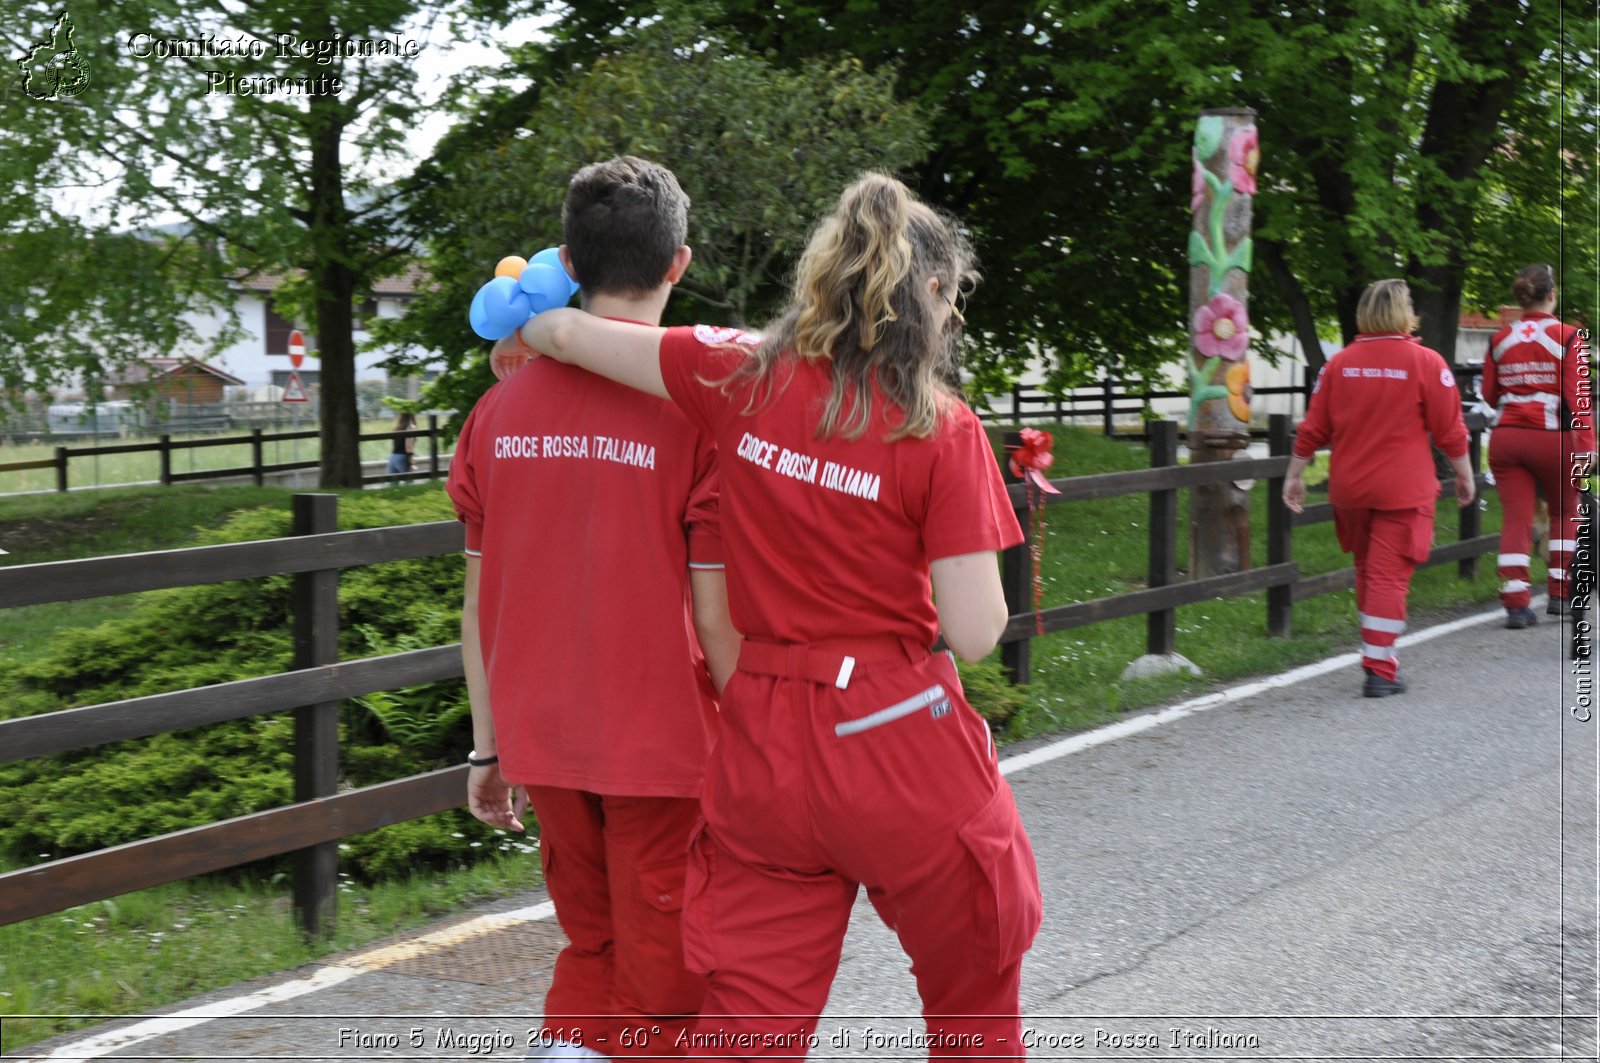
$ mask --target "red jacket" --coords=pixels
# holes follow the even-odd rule
[[[1500,411],[1497,427],[1518,427],[1575,433],[1574,448],[1584,451],[1594,451],[1593,391],[1589,374],[1588,351],[1584,333],[1548,314],[1531,310],[1521,320],[1495,333],[1483,368],[1482,389],[1485,400]]]
[[[1469,443],[1454,377],[1441,355],[1408,336],[1397,334],[1361,335],[1327,362],[1318,378],[1306,416],[1299,429],[1294,448],[1295,455],[1308,459],[1324,446],[1331,447],[1330,500],[1336,507],[1355,509],[1407,509],[1432,506],[1440,493],[1428,437],[1450,458],[1464,456]]]

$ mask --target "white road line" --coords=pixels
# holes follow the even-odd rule
[[[394,945],[367,950],[317,970],[307,976],[237,997],[159,1016],[76,1042],[41,1056],[21,1057],[65,1063],[92,1059],[216,1019],[242,1014],[340,984],[352,978],[431,951],[497,930],[508,925],[549,919],[555,913],[553,904],[547,901],[504,913],[491,913]]]
[[[50,1061],[85,1060],[100,1057],[145,1041],[221,1018],[240,1014],[332,987],[364,973],[361,969],[350,967],[324,967],[307,976],[238,997],[152,1018],[65,1046],[42,1056],[22,1057]]]
[[[399,945],[360,953],[301,978],[237,997],[150,1019],[61,1047],[46,1055],[20,1058],[61,1062],[87,1060],[217,1018],[241,1014],[327,988],[417,954],[434,945],[442,947],[515,923],[545,920],[554,915],[554,905],[547,901],[509,912],[488,914]],[[1048,745],[1001,761],[999,770],[1008,775],[1214,708],[1332,672],[1359,663],[1359,653],[1349,653],[1304,666],[1283,674],[1209,694],[1169,708],[1074,735]],[[1499,608],[1402,636],[1396,644],[1410,646],[1503,617]]]

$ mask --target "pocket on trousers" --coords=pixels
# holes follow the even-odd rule
[[[1435,512],[1434,507],[1419,507],[1414,518],[1409,539],[1409,550],[1405,559],[1417,565],[1425,563],[1431,554],[1435,532],[1434,518]]]
[[[1008,787],[1002,780],[991,798],[957,833],[981,872],[983,883],[975,898],[978,908],[978,945],[981,955],[992,961],[995,971],[1004,971],[1030,948],[1042,921],[1042,903],[1035,858]]]
[[[697,823],[691,836],[681,895],[681,927],[684,965],[688,970],[708,975],[718,967],[714,945],[715,915],[715,884],[716,854],[707,832],[706,821],[702,818]]]
[[[648,866],[638,866],[636,873],[637,887],[644,902],[651,908],[663,913],[673,913],[682,910],[687,871],[686,862],[681,859]]]

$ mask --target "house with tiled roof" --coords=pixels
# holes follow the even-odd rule
[[[288,354],[289,335],[297,329],[301,331],[313,356],[318,345],[312,322],[293,320],[274,296],[290,276],[286,274],[256,273],[233,281],[236,297],[233,309],[246,336],[207,359],[210,365],[254,390],[286,384],[291,365]],[[359,351],[370,337],[363,324],[374,319],[399,317],[426,278],[420,267],[408,263],[395,273],[376,282],[368,298],[355,308],[357,357],[356,376],[358,381],[387,381],[387,375],[379,364],[395,352],[387,350]],[[223,332],[227,324],[222,314],[191,313],[187,316],[201,338],[210,339]],[[319,376],[314,357],[308,358],[299,372],[303,385],[314,390]],[[393,384],[389,392],[410,394],[414,380]]]

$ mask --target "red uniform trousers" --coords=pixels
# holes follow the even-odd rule
[[[1362,639],[1362,669],[1393,681],[1399,669],[1395,641],[1406,630],[1406,605],[1410,580],[1417,565],[1426,560],[1430,552],[1434,527],[1434,505],[1398,510],[1334,508],[1336,533],[1342,549],[1354,555],[1358,617]]]
[[[1581,520],[1580,496],[1571,470],[1575,436],[1565,432],[1522,427],[1500,427],[1492,432],[1489,461],[1501,499],[1503,516],[1498,564],[1502,604],[1509,609],[1528,607],[1531,595],[1529,571],[1536,484],[1542,488],[1550,511],[1548,589],[1551,598],[1569,598],[1567,576],[1578,537]]]
[[[570,944],[558,956],[545,1007],[544,1029],[547,1037],[592,1049],[605,1056],[672,1055],[700,1008],[705,992],[705,979],[684,968],[681,941],[681,910],[688,841],[700,810],[696,799],[600,795],[567,788],[528,786],[529,799],[540,825],[540,850],[547,888]],[[620,1036],[624,1028],[633,1033],[641,1027],[663,1031],[650,1037]]]
[[[810,647],[747,643],[722,701],[721,725],[702,800],[706,824],[691,846],[684,923],[686,962],[710,975],[710,989],[694,1036],[691,1058],[804,1057],[838,965],[851,909],[860,886],[909,955],[923,1005],[931,1059],[976,1056],[1020,1058],[1020,964],[1040,925],[1041,900],[1034,857],[1008,786],[999,774],[987,725],[965,701],[951,657],[911,648],[871,665],[865,647],[846,688],[838,688],[841,654]]]

